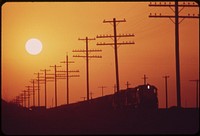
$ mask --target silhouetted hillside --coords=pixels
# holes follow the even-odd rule
[[[105,105],[109,100],[110,96],[106,96],[101,98],[97,98],[89,101],[90,102],[85,101],[68,105],[64,105],[54,108],[46,110],[38,111],[30,111],[2,102],[2,130],[4,134],[21,134],[35,134],[42,135],[40,134],[56,135],[65,134],[63,135],[72,134],[136,134],[196,134],[199,130],[199,110],[195,109],[172,109],[167,110],[163,109],[155,110],[135,110],[115,109],[111,108],[111,105]]]

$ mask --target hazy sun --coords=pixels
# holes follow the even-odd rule
[[[36,55],[40,53],[42,50],[42,44],[40,40],[33,38],[30,39],[26,42],[25,47],[27,52],[32,55]]]

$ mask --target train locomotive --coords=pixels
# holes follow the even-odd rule
[[[118,92],[114,93],[113,97],[112,106],[115,108],[121,108],[146,109],[158,109],[158,104],[157,89],[155,86],[148,84],[144,85],[140,85],[134,88],[128,88],[125,90],[121,90]]]

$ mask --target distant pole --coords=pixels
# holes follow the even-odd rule
[[[24,95],[23,93],[24,97],[24,106],[26,109],[26,90],[23,90]]]
[[[39,71],[44,71],[44,81],[45,95],[45,108],[47,108],[47,89],[46,85],[47,79],[47,71],[51,71],[50,70],[44,69],[45,70],[41,70]]]
[[[189,81],[196,82],[196,108],[200,107],[199,106],[199,80],[191,80]]]
[[[26,92],[28,92],[28,108],[30,108],[30,87],[32,86],[26,86],[27,88]]]
[[[90,91],[91,100],[92,98],[93,93],[91,92]]]
[[[55,107],[57,107],[57,67],[62,67],[60,66],[55,65],[53,66],[49,66],[54,68],[54,74],[55,88]]]
[[[144,77],[141,79],[144,79],[144,85],[146,85],[146,79],[148,79],[148,76],[147,78],[145,74]]]
[[[33,107],[35,107],[35,89],[34,84],[35,80],[32,81],[33,87]]]
[[[86,98],[86,97],[80,97],[83,98],[84,102]]]
[[[101,88],[102,93],[102,97],[104,95],[103,92],[104,88],[106,88],[106,86],[102,86],[98,88]]]
[[[116,93],[116,85],[115,83],[113,87],[114,89],[114,93]]]
[[[59,71],[61,72],[65,72],[66,74],[66,100],[68,105],[69,103],[69,91],[70,93],[69,88],[69,77],[79,77],[79,75],[69,75],[70,72],[79,72],[79,70],[73,70],[75,71],[70,70],[69,72],[69,64],[72,63],[76,63],[73,61],[69,61],[68,56],[67,54],[66,56],[66,60],[64,61],[59,62],[61,63],[65,63],[66,65],[66,70],[64,71]]]
[[[38,87],[38,105],[40,108],[40,74],[43,74],[41,73],[37,72],[39,73],[35,73],[33,74],[37,74]]]
[[[69,63],[68,59],[68,55],[66,55],[66,82],[67,96],[67,104],[69,104],[69,72],[68,63]]]
[[[32,96],[33,102],[33,107],[35,107],[35,80],[33,78],[30,82],[32,83],[32,84],[31,88],[32,86],[33,98]]]
[[[163,76],[164,79],[165,77],[165,84],[166,96],[166,109],[168,109],[168,94],[167,91],[168,93],[167,89],[168,91],[167,86],[167,78],[169,78],[169,76]]]
[[[130,85],[132,85],[127,81],[126,85],[128,90],[129,86]]]

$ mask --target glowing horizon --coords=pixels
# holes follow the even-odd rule
[[[126,23],[118,23],[117,28],[117,34],[135,34],[134,38],[121,38],[120,41],[135,41],[134,45],[119,46],[118,51],[119,71],[120,89],[125,89],[127,80],[131,84],[130,87],[134,87],[143,84],[143,79],[144,73],[148,78],[146,82],[155,85],[158,89],[159,107],[165,107],[165,84],[163,76],[169,75],[168,82],[168,105],[172,106],[176,105],[175,47],[174,24],[168,19],[153,19],[148,17],[150,13],[160,13],[173,14],[170,8],[160,9],[162,8],[153,8],[148,6],[149,2],[52,2],[33,2],[6,2],[2,7],[2,94],[2,98],[8,101],[13,100],[27,85],[31,85],[30,80],[38,78],[33,74],[43,69],[52,69],[49,73],[53,73],[55,69],[48,67],[51,65],[59,65],[63,66],[58,70],[65,70],[65,65],[59,62],[65,60],[66,52],[68,52],[69,60],[76,62],[69,65],[70,70],[75,70],[79,69],[80,78],[70,78],[70,103],[82,101],[82,97],[86,97],[86,78],[85,59],[75,58],[72,50],[85,50],[85,42],[77,39],[86,37],[95,38],[97,39],[89,42],[89,49],[101,49],[102,53],[94,53],[94,55],[101,55],[103,59],[91,59],[89,63],[89,68],[90,90],[94,93],[92,98],[101,97],[101,90],[98,86],[108,86],[104,90],[104,95],[112,94],[114,89],[115,79],[115,72],[114,49],[110,46],[95,46],[99,42],[112,42],[112,39],[99,39],[95,37],[98,35],[113,35],[113,26],[108,24],[103,23],[103,20],[122,19],[126,19]],[[181,82],[181,89],[182,103],[183,107],[196,107],[196,85],[188,80],[199,78],[199,30],[198,19],[185,19],[179,24],[180,58]],[[25,47],[26,40],[36,37],[43,43],[43,50],[37,55],[31,55],[26,52]],[[58,80],[57,86],[58,94],[58,105],[66,104],[66,80]],[[54,94],[54,82],[47,82],[48,107],[52,107],[52,101],[55,101]],[[184,8],[181,14],[191,13],[195,14],[199,12],[199,8]],[[41,84],[40,100],[42,105],[44,105],[44,85]],[[78,53],[80,56],[85,54]]]

